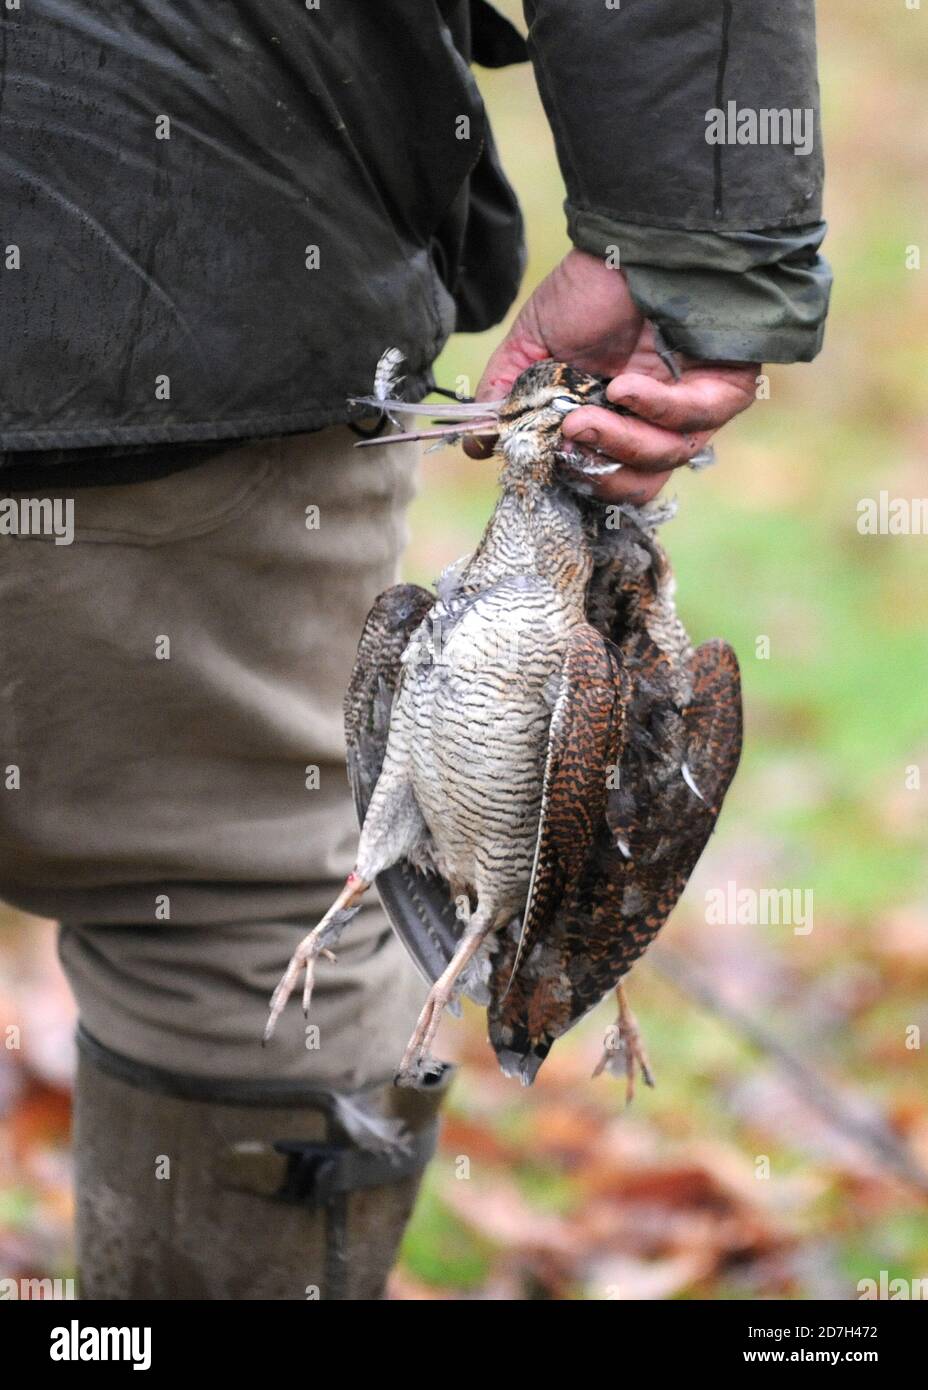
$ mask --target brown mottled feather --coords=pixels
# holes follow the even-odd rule
[[[382,767],[386,747],[392,703],[402,672],[401,658],[411,636],[435,603],[435,596],[420,586],[403,584],[394,586],[379,595],[369,613],[362,631],[355,663],[344,701],[344,716],[349,778],[356,805],[362,818]]]
[[[365,623],[344,704],[349,779],[360,825],[364,823],[369,803],[383,766],[393,704],[405,673],[401,658],[408,645],[435,604],[435,595],[416,585],[397,585],[379,595]],[[425,872],[425,864],[403,859],[377,876],[377,891],[399,938],[426,979],[435,980],[452,955],[462,929],[447,884],[436,874]],[[422,628],[421,638],[430,644],[433,636],[430,626]]]
[[[611,791],[583,872],[566,891],[544,931],[513,972],[515,946],[511,936],[502,942],[491,983],[490,1037],[504,1067],[531,1081],[552,1043],[600,1001],[641,956],[671,913],[714,827],[723,798],[736,769],[741,747],[740,681],[734,652],[723,642],[709,642],[692,654],[681,625],[662,608],[662,584],[669,579],[669,565],[655,542],[641,547],[648,557],[638,581],[630,583],[626,566],[623,585],[610,589],[614,575],[606,572],[594,577],[588,611],[617,644],[622,674],[631,687],[617,790]],[[700,800],[681,775],[684,762],[706,801]],[[628,541],[638,546],[644,538],[634,535]]]
[[[538,937],[544,935],[564,896],[576,882],[593,847],[606,804],[607,770],[617,764],[628,690],[614,653],[597,629],[586,624],[576,628],[570,637],[551,721],[535,862],[514,970]]]

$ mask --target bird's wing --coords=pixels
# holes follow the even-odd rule
[[[585,623],[572,632],[567,647],[550,724],[538,832],[533,866],[516,956],[512,968],[513,975],[536,940],[543,936],[568,890],[576,883],[590,854],[606,804],[608,768],[617,766],[628,689],[614,651],[595,628]]]
[[[349,779],[359,822],[362,826],[370,799],[381,772],[387,744],[392,706],[403,675],[402,657],[409,641],[436,602],[433,593],[414,585],[397,585],[381,594],[372,607],[362,631],[356,661],[345,697],[344,710]],[[434,982],[454,953],[460,927],[448,889],[443,880],[420,872],[405,859],[378,876],[375,884],[392,925],[426,979]]]
[[[733,649],[719,638],[702,644],[695,652],[690,664],[693,687],[693,697],[684,715],[688,733],[689,765],[713,815],[713,824],[720,811],[722,802],[733,779],[740,759],[743,735],[743,716],[739,665]]]
[[[392,705],[403,671],[402,656],[413,634],[435,604],[434,594],[416,585],[395,585],[378,596],[365,620],[352,673],[343,704],[349,778],[356,807],[361,819],[380,775],[387,745]]]
[[[673,757],[661,760],[663,728],[654,735],[655,747],[630,739],[627,775],[610,797],[606,818],[612,844],[627,846],[629,857],[619,848],[624,864],[621,910],[604,968],[615,972],[605,985],[607,989],[631,967],[664,924],[676,904],[718,820],[722,803],[737,768],[742,746],[742,710],[739,667],[734,652],[725,642],[711,641],[698,648],[688,661],[692,695],[682,712],[681,726],[669,734]]]
[[[740,679],[735,655],[725,643],[715,641],[701,646],[688,662],[693,695],[682,712],[661,700],[658,667],[635,675],[623,744],[618,788],[610,790],[593,849],[580,876],[566,894],[546,931],[542,950],[526,953],[509,986],[516,946],[511,940],[503,942],[491,984],[490,1037],[504,1069],[530,1083],[554,1041],[596,1005],[642,955],[673,909],[711,833],[740,756],[742,729]]]

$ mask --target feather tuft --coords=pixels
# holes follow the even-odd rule
[[[390,397],[397,396],[401,385],[405,377],[399,373],[405,359],[403,354],[398,348],[388,348],[382,354],[378,361],[375,371],[373,390],[374,398],[385,403]]]
[[[341,1093],[334,1093],[335,1118],[341,1127],[361,1150],[374,1153],[398,1155],[409,1151],[411,1135],[402,1121],[381,1115],[368,1100],[357,1095],[351,1096]]]
[[[684,762],[681,766],[681,773],[684,781],[689,788],[704,804],[706,800],[698,786],[688,765]]]

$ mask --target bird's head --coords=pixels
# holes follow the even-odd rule
[[[608,379],[593,376],[566,364],[548,359],[535,363],[520,374],[505,397],[480,402],[455,400],[451,404],[409,403],[393,396],[398,382],[382,383],[383,364],[394,360],[396,350],[389,350],[378,365],[373,396],[350,398],[353,406],[380,410],[382,421],[431,415],[431,428],[416,427],[389,435],[377,429],[360,441],[361,446],[416,440],[433,440],[432,448],[468,437],[495,440],[495,452],[503,456],[502,483],[515,488],[564,482],[582,491],[589,488],[589,478],[584,482],[583,474],[605,471],[595,457],[562,436],[561,427],[565,415],[582,405],[596,405],[622,414],[628,411],[608,401],[605,392]],[[618,465],[609,461],[610,470]]]
[[[503,472],[504,480],[514,484],[520,481],[553,482],[559,464],[582,465],[582,458],[571,443],[562,439],[561,426],[565,415],[583,405],[594,405],[613,410],[605,395],[605,379],[592,376],[560,362],[545,360],[532,365],[517,378],[498,412],[499,431],[497,448],[505,460]]]

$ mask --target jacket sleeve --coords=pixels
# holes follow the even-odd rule
[[[818,249],[825,233],[821,207],[823,168],[816,61],[814,0],[622,0],[614,8],[604,0],[525,0],[529,48],[567,189],[568,232],[576,246],[621,266],[639,308],[657,324],[668,344],[696,357],[719,360],[811,361],[821,346],[832,276]]]

